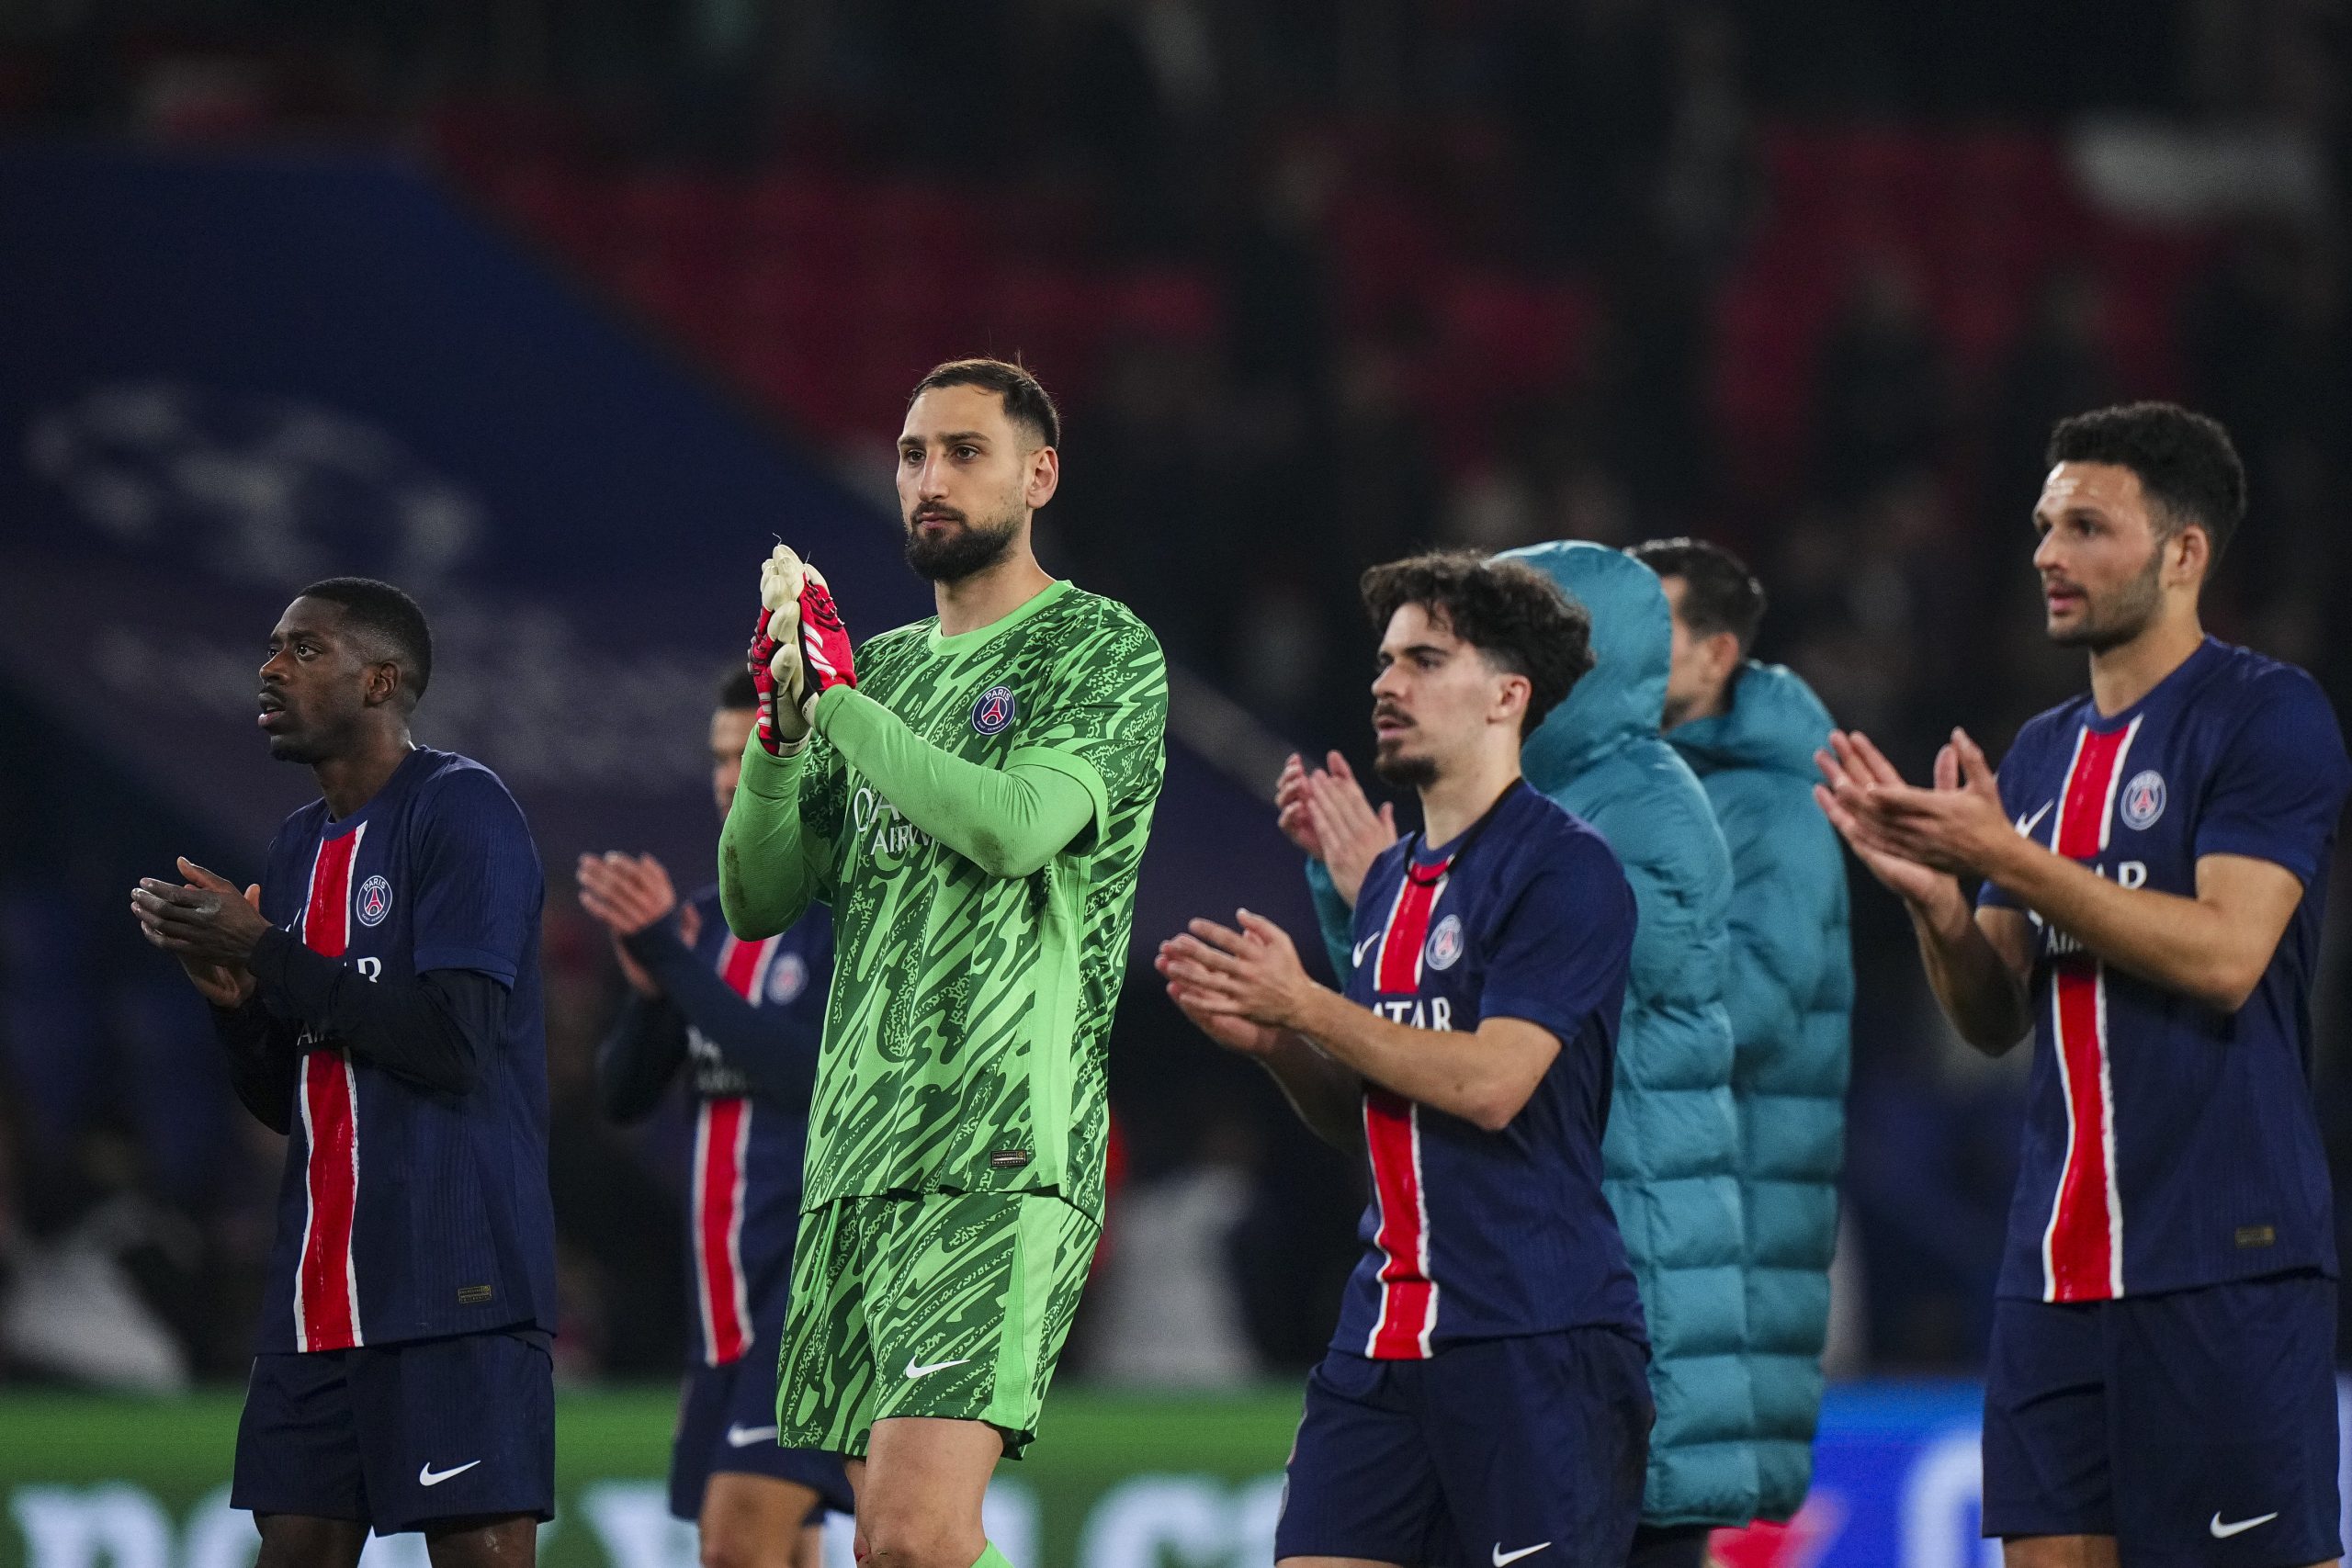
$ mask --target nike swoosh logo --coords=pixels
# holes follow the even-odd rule
[[[418,1478],[419,1484],[425,1487],[431,1487],[477,1466],[483,1461],[477,1460],[439,1472],[434,1472],[429,1461],[425,1461],[421,1467]]]
[[[2040,822],[2051,811],[2053,802],[2047,802],[2029,818],[2019,819],[2017,825],[2019,833],[2030,838]]]
[[[2213,1515],[2209,1525],[2210,1533],[2215,1540],[2226,1540],[2272,1521],[2280,1517],[2276,1511],[2260,1516],[2225,1524],[2217,1510]]]
[[[1494,1568],[1505,1568],[1509,1564],[1548,1548],[1552,1543],[1547,1541],[1505,1553],[1498,1540],[1493,1547],[1491,1559]]]
[[[1351,964],[1356,966],[1360,966],[1367,952],[1380,941],[1380,936],[1376,934],[1353,947]]]
[[[970,1359],[967,1358],[943,1361],[927,1365],[919,1365],[911,1357],[905,1370],[905,1376],[910,1380],[921,1379],[937,1371],[969,1363]]]
[[[742,1448],[763,1440],[776,1438],[779,1434],[779,1426],[773,1425],[753,1428],[745,1427],[739,1425],[730,1425],[726,1435],[728,1443],[732,1447]]]

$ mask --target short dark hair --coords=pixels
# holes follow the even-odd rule
[[[2168,538],[2188,525],[2201,526],[2210,538],[2212,563],[2218,564],[2247,507],[2247,484],[2244,465],[2226,429],[2215,420],[2169,402],[2143,401],[2086,412],[2060,421],[2053,429],[2045,452],[2045,463],[2090,462],[2125,467],[2137,475],[2162,537]]]
[[[1691,632],[1702,637],[1728,632],[1734,636],[1743,658],[1750,651],[1767,608],[1767,596],[1761,584],[1735,553],[1710,542],[1685,536],[1643,542],[1629,548],[1627,553],[1648,567],[1660,578],[1679,577],[1685,585],[1680,604],[1681,618]]]
[[[756,708],[759,704],[759,695],[752,673],[747,666],[738,665],[726,671],[718,686],[717,705],[719,709],[735,710]]]
[[[1385,629],[1399,607],[1411,603],[1446,624],[1456,637],[1472,645],[1496,668],[1527,677],[1532,687],[1521,733],[1530,733],[1593,666],[1589,614],[1548,576],[1525,563],[1493,558],[1470,549],[1428,553],[1371,568],[1360,582],[1363,603],[1375,629]]]
[[[1040,446],[1058,447],[1061,433],[1060,416],[1056,403],[1034,375],[1019,364],[983,356],[947,361],[937,366],[918,381],[910,396],[910,406],[928,389],[967,385],[996,392],[1001,397],[1007,418],[1037,436]]]
[[[409,594],[392,584],[370,578],[345,576],[322,580],[301,589],[300,597],[320,599],[341,606],[345,623],[378,641],[384,656],[401,669],[401,687],[411,709],[422,698],[429,683],[433,661],[433,640],[424,611]]]

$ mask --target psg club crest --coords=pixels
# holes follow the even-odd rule
[[[797,998],[807,987],[808,965],[799,954],[787,953],[777,956],[771,963],[766,987],[768,1001],[777,1004],[786,1004]]]
[[[2143,830],[2158,820],[2164,812],[2167,797],[2165,782],[2154,770],[2146,770],[2133,776],[2125,786],[2120,796],[2120,815],[2125,824],[2134,830]]]
[[[1429,968],[1441,971],[1450,968],[1463,955],[1464,944],[1462,925],[1458,915],[1448,914],[1431,931],[1425,948],[1425,963]]]
[[[975,731],[983,736],[994,736],[1003,731],[1016,717],[1016,704],[1014,694],[1009,686],[1000,683],[989,687],[977,701],[972,711],[971,722]]]
[[[366,879],[358,889],[356,899],[356,914],[362,925],[372,928],[379,925],[389,914],[392,901],[392,892],[388,881],[382,874],[374,874]]]

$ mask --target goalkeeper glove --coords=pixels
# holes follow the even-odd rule
[[[778,545],[762,569],[762,610],[746,656],[759,699],[758,733],[763,747],[775,756],[796,752],[808,736],[817,698],[831,685],[855,685],[851,645],[822,575],[806,564],[787,547]]]

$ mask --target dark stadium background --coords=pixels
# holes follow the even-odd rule
[[[1744,552],[1772,594],[1761,644],[1915,770],[1954,723],[2001,749],[2020,719],[2080,682],[2079,660],[2043,646],[2027,555],[2041,438],[2057,414],[2131,395],[2177,397],[2225,420],[2250,463],[2254,512],[2208,600],[2211,629],[2312,668],[2346,702],[2345,502],[2352,494],[2352,125],[2343,0],[1766,0],[1716,5],[1653,0],[23,0],[0,6],[0,1382],[175,1386],[243,1375],[277,1156],[214,1074],[200,1010],[124,915],[127,885],[184,846],[243,870],[308,783],[260,761],[236,662],[292,586],[342,566],[413,573],[444,623],[451,734],[520,782],[551,872],[547,947],[571,1378],[666,1378],[680,1348],[678,1126],[624,1135],[596,1124],[584,1075],[619,979],[565,886],[580,847],[657,847],[694,881],[712,838],[695,762],[706,688],[742,640],[752,565],[774,534],[850,564],[843,609],[862,633],[921,611],[896,565],[884,461],[908,383],[941,356],[1018,352],[1065,403],[1067,487],[1043,518],[1048,564],[1136,604],[1181,668],[1175,766],[1142,923],[1255,897],[1304,919],[1293,866],[1261,803],[1289,746],[1363,748],[1369,669],[1354,576],[1415,546],[1702,534]],[[2025,1055],[1987,1065],[1947,1034],[1924,995],[1899,914],[1857,876],[1855,1050],[1834,1371],[1841,1377],[1975,1371],[2013,1161]],[[1354,1185],[1250,1074],[1214,1054],[1135,982],[1113,1045],[1126,1191],[1185,1213],[1237,1314],[1236,1376],[1287,1380],[1317,1352],[1351,1254]],[[272,500],[214,464],[304,413],[348,416],[359,457]],[[2320,989],[2319,1096],[2338,1171],[2352,1170],[2341,913]],[[143,1323],[123,1356],[25,1325],[61,1300]],[[1101,1321],[1081,1326],[1070,1380],[1118,1372]]]

